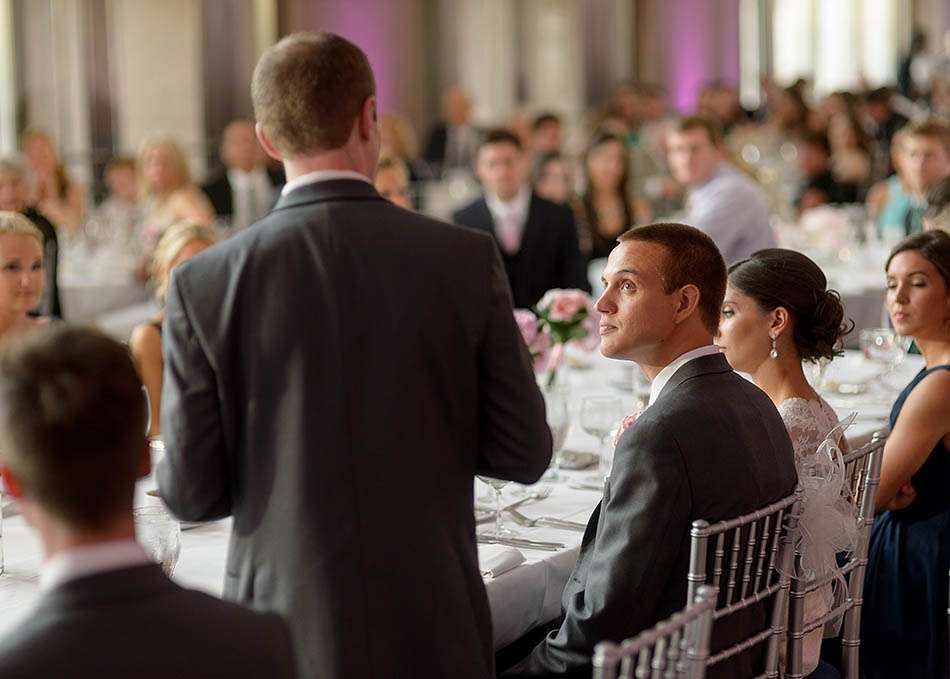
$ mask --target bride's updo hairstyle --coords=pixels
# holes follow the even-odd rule
[[[810,259],[801,253],[787,249],[771,248],[758,251],[748,258],[735,263],[729,268],[728,279],[729,285],[755,301],[765,314],[781,306],[788,311],[793,321],[795,345],[803,361],[816,361],[822,358],[831,359],[841,353],[843,336],[855,328],[852,321],[844,322],[844,311],[838,292],[827,289],[827,279],[819,267]]]

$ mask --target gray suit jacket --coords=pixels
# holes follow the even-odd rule
[[[338,179],[302,187],[284,196],[266,219],[176,268],[169,287],[164,333],[165,370],[161,425],[168,455],[157,473],[164,501],[185,520],[234,516],[224,589],[228,598],[284,613],[292,628],[304,677],[487,677],[494,671],[488,599],[478,570],[473,513],[474,473],[529,483],[538,479],[549,463],[552,442],[528,354],[513,317],[511,300],[500,258],[490,236],[440,222],[399,208],[382,199],[367,182]]]
[[[675,372],[656,400],[620,439],[603,499],[588,523],[577,565],[562,595],[563,624],[505,676],[542,676],[550,674],[590,675],[592,648],[601,640],[621,641],[651,627],[686,605],[690,523],[700,518],[713,522],[736,517],[789,495],[797,483],[792,445],[780,415],[764,392],[732,371],[722,354],[692,359]],[[718,622],[711,642],[716,649],[764,627],[766,612],[763,606],[742,617],[730,616]],[[719,671],[721,676],[751,676],[756,654],[746,653]]]
[[[277,615],[256,613],[205,594],[181,588],[168,579],[155,564],[102,573],[64,582],[43,595],[31,615],[0,643],[0,678],[13,679],[87,678],[108,679],[157,679],[262,678],[289,679],[296,676],[288,627]]]

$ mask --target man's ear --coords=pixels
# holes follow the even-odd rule
[[[678,293],[677,306],[674,316],[674,323],[680,323],[690,316],[698,307],[700,300],[700,291],[694,284],[687,284],[680,289]]]
[[[22,488],[17,478],[8,467],[4,465],[0,465],[0,488],[14,498],[22,500],[23,494]]]
[[[268,138],[261,124],[256,122],[255,129],[255,133],[259,143],[267,155],[277,161],[283,162],[284,158],[276,149]]]
[[[360,112],[359,123],[359,130],[360,138],[365,141],[371,139],[373,130],[378,124],[377,102],[375,95],[370,95],[364,102]]]

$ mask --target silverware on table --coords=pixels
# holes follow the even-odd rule
[[[517,524],[526,527],[544,526],[562,529],[582,531],[586,530],[586,524],[576,522],[557,518],[558,517],[541,517],[533,519],[523,514],[516,509],[512,508],[508,508],[507,510]]]
[[[547,551],[558,551],[565,548],[565,544],[554,542],[532,540],[524,538],[506,537],[497,537],[487,534],[476,534],[478,544],[498,544],[520,548]]]

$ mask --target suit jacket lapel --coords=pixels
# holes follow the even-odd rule
[[[532,264],[540,245],[544,225],[540,223],[536,206],[537,197],[532,193],[523,229],[519,252],[520,256],[519,265],[519,280],[524,282],[532,280],[533,268]]]
[[[661,391],[657,398],[657,402],[666,394],[688,380],[701,375],[730,372],[733,370],[726,360],[723,354],[719,353],[700,357],[690,360],[678,369],[671,377]]]

